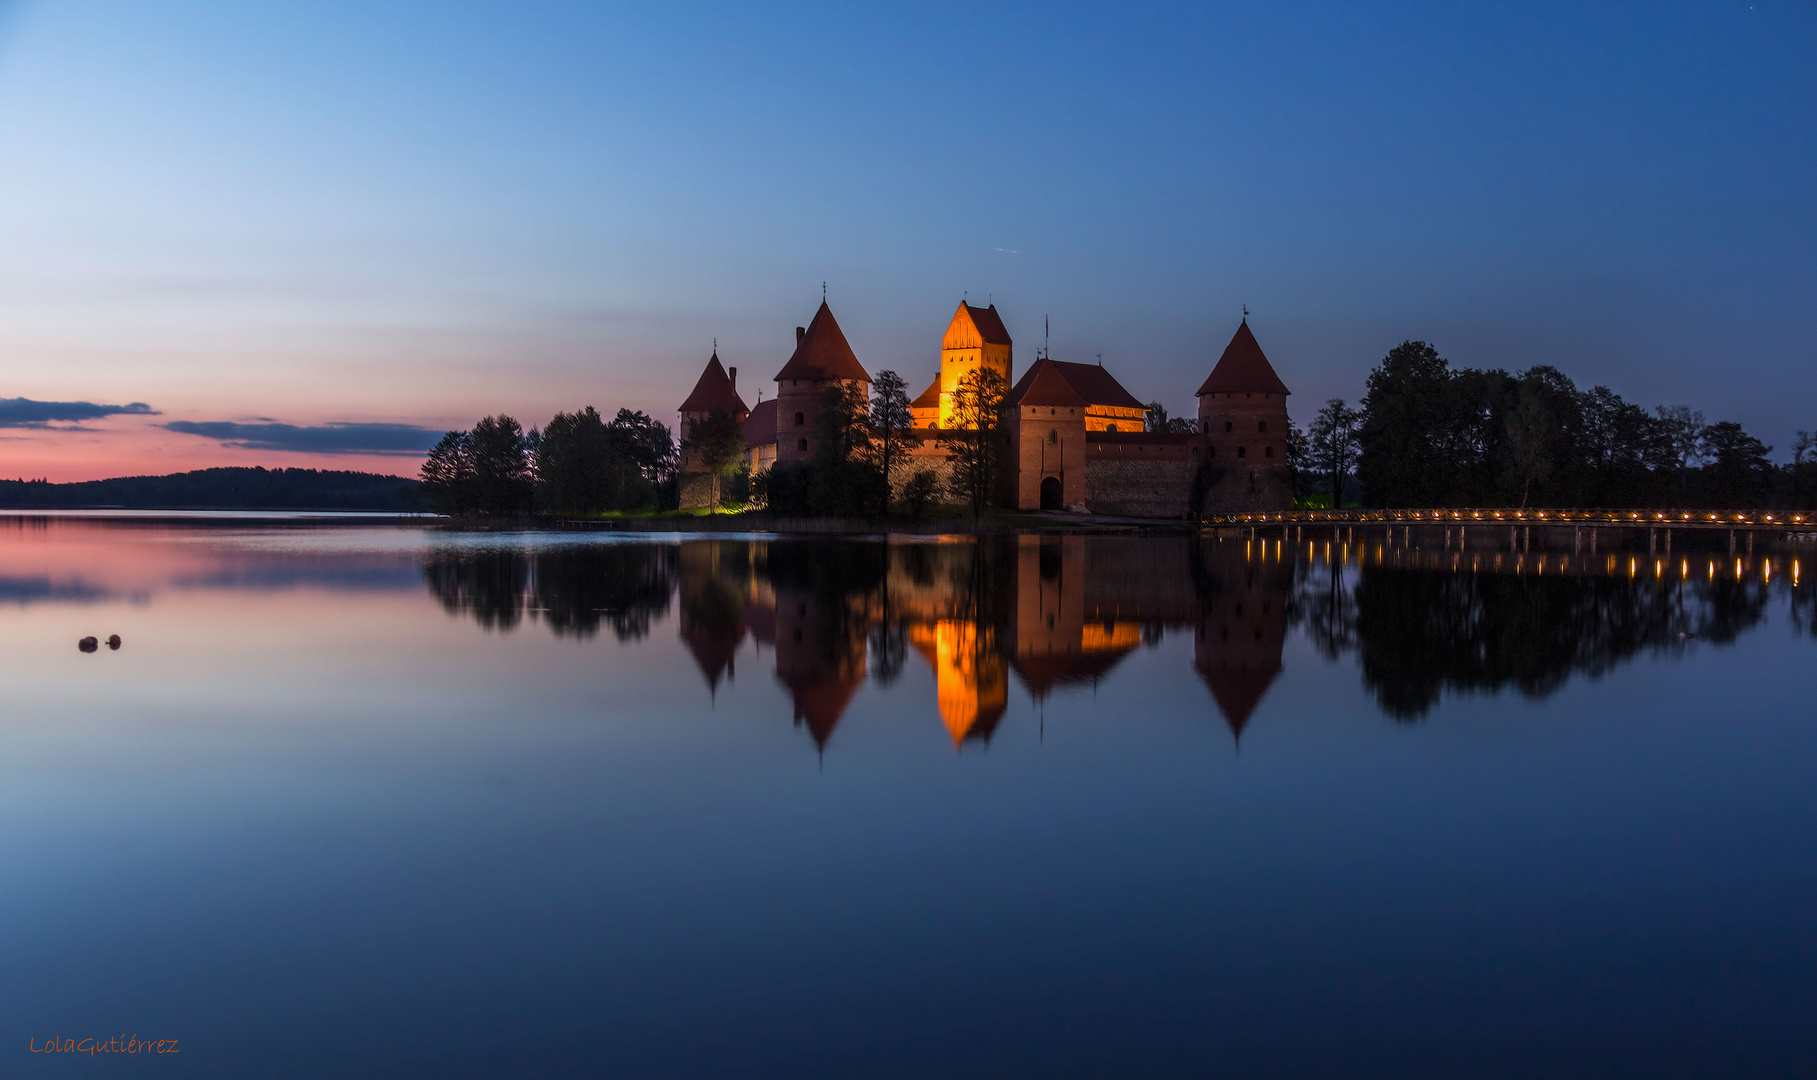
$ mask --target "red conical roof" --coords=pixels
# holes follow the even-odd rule
[[[982,309],[962,302],[962,307],[969,315],[983,342],[990,344],[1013,345],[1012,340],[994,304]]]
[[[824,301],[799,340],[795,352],[776,377],[777,382],[797,379],[818,380],[846,380],[870,382],[870,377],[857,359],[831,312],[829,307]]]
[[[677,411],[683,413],[705,413],[717,410],[723,410],[736,416],[749,411],[735,391],[728,375],[715,351],[691,393]]]
[[[1246,665],[1214,667],[1195,665],[1215,700],[1234,736],[1240,737],[1241,732],[1280,671],[1279,664],[1270,669],[1253,668]]]
[[[1195,396],[1201,396],[1212,393],[1243,392],[1272,393],[1286,395],[1291,394],[1261,350],[1245,319],[1227,346],[1220,359]]]
[[[1084,407],[1089,403],[1063,375],[1056,362],[1043,358],[1034,363],[1006,396],[1005,403],[1011,407],[1034,406],[1053,406]]]

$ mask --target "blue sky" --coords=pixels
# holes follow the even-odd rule
[[[1303,420],[1328,396],[1359,397],[1369,367],[1403,338],[1427,338],[1456,364],[1518,368],[1545,362],[1646,405],[1681,402],[1744,425],[1781,451],[1817,421],[1817,14],[1811,3],[1067,6],[779,6],[317,3],[308,5],[41,0],[0,9],[0,398],[60,403],[143,403],[150,411],[0,433],[0,473],[76,478],[220,463],[338,464],[411,471],[408,459],[209,438],[226,423],[396,432],[366,425],[462,426],[501,408],[532,424],[577,405],[644,408],[670,422],[716,338],[748,397],[781,366],[826,283],[834,309],[864,364],[924,384],[936,370],[940,332],[963,292],[999,303],[1026,365],[1050,316],[1056,358],[1105,361],[1134,393],[1184,413],[1245,305]]]

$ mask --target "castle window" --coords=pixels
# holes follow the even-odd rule
[[[1265,448],[1265,457],[1273,457],[1273,446],[1269,446]]]
[[[1234,425],[1232,421],[1227,421],[1225,425],[1225,431],[1228,433],[1233,431]]]
[[[1210,421],[1206,419],[1202,419],[1200,422],[1200,429],[1202,433],[1210,433]]]
[[[1267,420],[1261,420],[1258,424],[1258,431],[1265,433],[1267,430]]]
[[[1058,411],[1054,408],[1050,408],[1050,415],[1056,415]]]
[[[1237,455],[1240,459],[1246,457],[1246,447],[1239,446],[1237,453]]]
[[[796,412],[794,418],[794,422],[796,426],[803,426],[805,423],[804,413],[800,412]]]
[[[803,439],[798,440],[798,450],[805,452],[808,448],[808,442],[804,437]]]
[[[1216,449],[1215,445],[1207,447],[1207,457],[1215,457]]]
[[[1050,429],[1050,439],[1049,437],[1050,444],[1057,444],[1057,430]]]

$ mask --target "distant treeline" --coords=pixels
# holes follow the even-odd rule
[[[669,428],[640,411],[621,409],[609,423],[590,405],[574,413],[558,413],[544,428],[525,431],[517,419],[504,415],[484,417],[469,431],[449,431],[429,453],[420,473],[423,492],[432,508],[447,514],[521,515],[536,512],[574,514],[673,508],[677,500],[675,486],[676,446]]]
[[[1684,406],[1643,409],[1603,386],[1581,391],[1561,370],[1541,364],[1521,372],[1453,368],[1426,342],[1410,341],[1394,348],[1369,376],[1366,395],[1358,410],[1337,399],[1326,404],[1294,447],[1301,493],[1359,490],[1364,505],[1383,507],[1494,506],[1752,508],[1808,508],[1817,498],[1817,458],[1811,432],[1798,432],[1791,465],[1775,465],[1768,457],[1771,448],[1733,422],[1706,423],[1703,415]]]
[[[360,472],[290,468],[272,469],[252,468],[214,468],[161,476],[139,476],[70,483],[51,483],[45,480],[0,480],[0,508],[246,509],[408,511],[418,509],[417,481],[401,477]]]

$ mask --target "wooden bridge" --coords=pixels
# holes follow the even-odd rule
[[[1607,550],[1611,538],[1618,544],[1645,531],[1648,554],[1671,553],[1674,530],[1700,534],[1726,533],[1728,555],[1743,547],[1751,555],[1757,535],[1764,534],[1773,539],[1817,540],[1817,522],[1812,514],[1777,514],[1759,511],[1729,511],[1501,508],[1446,508],[1442,509],[1386,509],[1314,510],[1205,516],[1199,520],[1202,533],[1227,536],[1234,530],[1251,538],[1274,537],[1299,543],[1307,534],[1339,536],[1348,541],[1378,537],[1391,545],[1399,534],[1400,546],[1415,546],[1414,529],[1429,538],[1433,529],[1444,529],[1444,550],[1488,547],[1513,552],[1531,550],[1535,525],[1541,530],[1541,546],[1562,549],[1567,541],[1574,554]],[[1617,537],[1604,537],[1603,530],[1618,530]]]
[[[1478,525],[1562,525],[1640,528],[1738,529],[1794,532],[1817,529],[1813,515],[1733,511],[1575,509],[1451,508],[1447,509],[1374,509],[1314,510],[1205,516],[1201,521],[1203,527],[1253,526],[1264,524],[1307,524],[1330,525],[1383,524],[1441,526]]]

